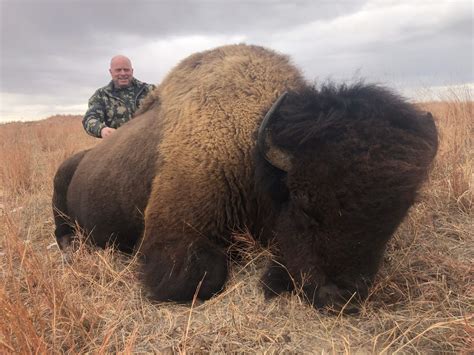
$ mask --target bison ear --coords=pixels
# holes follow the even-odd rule
[[[271,134],[270,123],[275,112],[277,112],[284,100],[288,92],[284,92],[274,103],[270,109],[266,114],[262,122],[258,132],[257,144],[259,150],[265,159],[273,166],[283,171],[288,172],[291,168],[291,155],[272,143]]]

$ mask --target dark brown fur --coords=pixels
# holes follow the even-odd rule
[[[235,45],[195,54],[181,62],[150,96],[137,117],[89,152],[72,158],[63,164],[56,175],[54,203],[68,218],[55,216],[58,241],[72,232],[62,226],[67,219],[77,220],[100,247],[112,242],[129,252],[143,234],[139,251],[144,257],[143,269],[144,281],[155,300],[190,301],[199,286],[198,298],[207,299],[222,289],[227,277],[226,245],[230,242],[233,231],[248,228],[260,240],[276,240],[276,260],[262,277],[267,296],[302,286],[310,302],[318,307],[329,304],[339,307],[355,293],[363,299],[378,268],[386,243],[411,206],[437,149],[437,137],[433,119],[383,88],[361,84],[337,87],[330,85],[317,89],[308,85],[287,58],[260,47]],[[266,161],[256,147],[257,131],[265,113],[277,97],[285,90],[291,92],[271,123],[271,138],[277,146],[291,156],[291,169],[287,172],[279,170]]]
[[[277,217],[273,228],[282,258],[282,262],[298,284],[304,282],[304,290],[311,301],[318,305],[344,303],[354,292],[363,299],[378,268],[386,243],[413,204],[418,190],[425,177],[437,148],[437,134],[431,115],[420,112],[385,89],[376,86],[357,84],[349,87],[329,85],[318,91],[312,88],[298,95],[291,95],[277,114],[273,131],[273,140],[276,145],[285,149],[293,156],[293,169],[281,177],[280,184],[266,194],[277,199],[286,191],[286,196]],[[263,281],[268,287],[268,295],[293,287],[282,268],[274,265],[264,277]],[[269,173],[262,170],[270,168],[262,161],[256,167],[262,184],[279,172]]]
[[[127,135],[123,136],[121,129],[117,134],[102,142],[91,150],[78,153],[64,162],[57,171],[54,184],[53,207],[56,225],[55,233],[58,240],[73,234],[70,226],[76,220],[89,236],[94,244],[104,247],[109,244],[114,244],[123,251],[132,252],[136,242],[143,232],[143,216],[154,175],[155,165],[159,155],[155,147],[160,138],[159,122],[154,119],[155,113],[150,111],[139,120],[133,120],[128,124]],[[143,139],[143,134],[147,134],[147,139]],[[132,166],[132,171],[127,169]]]

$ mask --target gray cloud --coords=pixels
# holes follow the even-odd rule
[[[430,86],[474,82],[473,64],[473,4],[469,1],[401,1],[379,0],[335,1],[196,1],[127,1],[121,0],[49,1],[1,0],[0,5],[0,69],[2,110],[0,120],[8,118],[11,102],[19,106],[28,104],[28,100],[37,104],[39,95],[44,105],[42,112],[48,112],[47,107],[83,107],[95,88],[106,84],[109,79],[107,68],[110,57],[119,52],[132,57],[137,77],[145,81],[158,82],[175,63],[191,52],[231,42],[242,41],[268,46],[290,55],[310,79],[324,79],[330,77],[340,80],[362,75],[372,81],[387,82],[396,86]]]
[[[2,3],[1,19],[2,47],[2,59],[1,72],[3,90],[23,91],[23,84],[15,80],[19,72],[30,78],[34,76],[31,90],[38,89],[37,84],[47,83],[48,74],[40,70],[56,71],[49,76],[63,75],[62,70],[66,71],[71,70],[68,61],[61,60],[68,57],[73,61],[93,61],[98,58],[108,57],[115,52],[117,47],[132,47],[138,42],[142,43],[158,38],[162,40],[171,37],[193,35],[227,35],[237,33],[265,37],[267,33],[279,32],[296,24],[306,23],[318,18],[330,19],[344,12],[361,5],[360,1],[348,2],[349,6],[334,6],[327,2],[307,1],[299,1],[289,4],[285,1],[232,1],[228,2],[216,1],[74,1],[37,1],[7,0]],[[75,79],[89,79],[81,77]]]

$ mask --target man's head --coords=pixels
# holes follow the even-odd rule
[[[110,63],[110,67],[109,71],[112,77],[115,87],[122,88],[127,87],[130,85],[133,78],[133,70],[132,65],[130,59],[122,55],[117,55],[112,58]]]

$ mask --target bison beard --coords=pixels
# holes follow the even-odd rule
[[[102,246],[113,243],[125,251],[137,250],[143,257],[143,278],[152,298],[157,300],[190,301],[194,295],[206,300],[223,289],[227,276],[228,258],[225,247],[232,241],[232,231],[248,229],[263,243],[273,240],[275,259],[261,278],[266,297],[270,297],[296,288],[302,290],[311,304],[318,307],[331,306],[339,310],[350,299],[346,311],[354,310],[353,305],[365,297],[377,271],[387,242],[414,202],[416,193],[426,176],[437,149],[437,135],[432,116],[421,112],[384,88],[359,83],[351,86],[328,85],[318,88],[308,85],[286,57],[257,46],[233,45],[195,54],[181,62],[149,97],[137,117],[91,150],[74,156],[62,164],[55,177],[53,203],[58,243],[63,247],[74,234],[70,226],[74,220],[88,233],[95,244]],[[287,95],[280,98],[267,115],[270,107],[282,93],[288,91]]]

